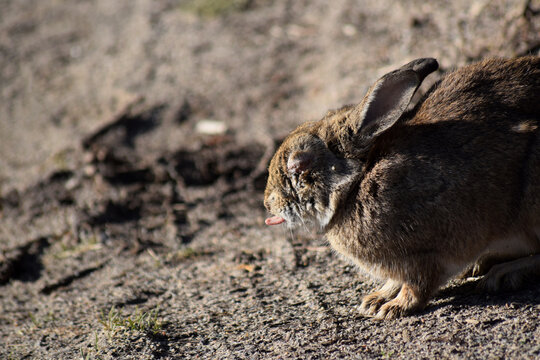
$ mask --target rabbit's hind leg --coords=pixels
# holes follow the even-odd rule
[[[481,280],[479,286],[488,292],[494,292],[502,290],[514,290],[522,287],[531,277],[540,277],[540,254],[535,254],[511,261],[499,264],[493,266]]]
[[[498,264],[504,263],[518,259],[521,256],[512,256],[501,254],[493,254],[489,253],[481,256],[462,274],[459,276],[462,280],[471,277],[477,277],[482,276],[487,274],[492,267]]]
[[[395,297],[400,291],[403,283],[390,279],[388,279],[384,285],[378,290],[363,297],[361,306],[360,307],[360,312],[365,315],[372,316],[370,315],[375,315],[381,306]]]
[[[491,269],[497,266],[499,270],[494,269],[492,274],[500,273],[500,269],[504,268],[504,264],[512,263],[530,255],[540,254],[540,242],[538,234],[534,231],[526,231],[516,234],[510,237],[502,238],[492,242],[484,254],[482,254],[468,270],[462,274],[461,278],[482,276],[490,273]]]

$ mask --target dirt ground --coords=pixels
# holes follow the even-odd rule
[[[490,56],[510,57],[540,53],[540,1],[460,0],[455,1],[249,0],[68,0],[0,0],[0,359],[173,359],[177,358],[250,359],[292,358],[297,359],[378,358],[536,359],[540,357],[540,284],[532,283],[522,291],[492,295],[475,292],[475,280],[453,282],[443,289],[421,314],[382,323],[358,315],[361,296],[377,285],[329,249],[321,233],[265,228],[262,198],[268,161],[280,140],[299,123],[321,117],[329,109],[360,100],[372,80],[416,57],[437,57],[442,68],[430,81],[453,68]]]

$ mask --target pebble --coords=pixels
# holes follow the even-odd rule
[[[197,133],[208,135],[218,135],[223,134],[227,131],[227,127],[225,123],[217,120],[206,119],[198,122],[195,129]]]

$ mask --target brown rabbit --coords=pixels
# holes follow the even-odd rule
[[[418,59],[382,77],[370,89],[360,104],[331,111],[320,121],[302,124],[287,137],[272,159],[265,194],[265,206],[274,216],[267,219],[265,224],[272,225],[285,222],[290,226],[308,222],[320,225],[335,250],[353,260],[361,269],[386,282],[381,289],[364,297],[360,308],[363,313],[378,318],[394,318],[423,308],[437,288],[480,258],[479,265],[486,265],[494,258],[513,260],[492,267],[482,280],[486,290],[518,287],[526,274],[540,273],[540,141],[537,128],[540,120],[540,57],[525,57],[511,60],[492,59],[462,68],[446,76],[432,88],[412,110],[408,110],[411,99],[424,78],[439,67],[435,59]]]

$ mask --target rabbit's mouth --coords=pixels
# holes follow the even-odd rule
[[[265,224],[268,225],[277,225],[282,223],[286,221],[283,217],[277,216],[274,216],[270,217],[265,220]]]

